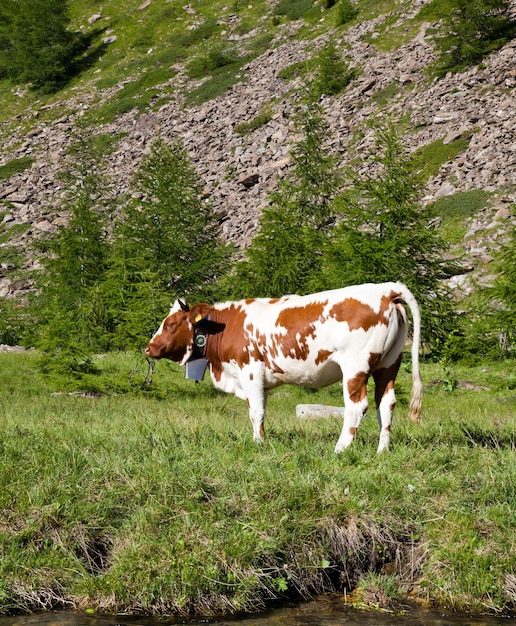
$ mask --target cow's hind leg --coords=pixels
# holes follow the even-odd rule
[[[378,449],[378,453],[388,450],[390,441],[390,433],[394,408],[396,404],[396,400],[394,388],[394,382],[400,366],[401,360],[401,356],[394,364],[386,368],[381,368],[373,372],[373,376],[375,383],[375,400],[377,408],[377,415],[380,428],[380,435]]]
[[[360,372],[352,377],[343,376],[344,414],[344,422],[340,437],[335,447],[335,453],[339,453],[350,445],[353,441],[357,430],[363,417],[367,411],[368,406],[367,391],[367,386],[368,374],[364,372]]]

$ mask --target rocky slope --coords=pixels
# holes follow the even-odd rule
[[[425,71],[434,53],[428,32],[432,24],[423,24],[412,41],[390,52],[379,52],[373,44],[365,43],[364,35],[373,36],[386,15],[349,29],[336,43],[359,74],[342,95],[322,100],[331,127],[330,148],[341,155],[343,165],[348,161],[347,146],[365,131],[356,149],[360,152],[371,140],[364,123],[380,112],[381,93],[393,93],[383,111],[396,117],[407,116],[413,131],[407,138],[412,150],[439,139],[450,142],[467,132],[473,133],[468,148],[452,161],[445,163],[428,185],[426,201],[467,190],[482,189],[495,194],[488,208],[472,219],[463,245],[472,268],[485,268],[511,220],[511,204],[515,201],[516,143],[516,40],[488,58],[483,69],[474,68],[431,81]],[[128,193],[133,172],[158,132],[163,138],[179,136],[185,144],[221,220],[225,237],[245,248],[253,236],[261,209],[266,205],[268,193],[274,186],[278,175],[283,175],[290,165],[289,150],[296,139],[291,116],[295,92],[302,84],[278,78],[278,72],[293,63],[310,57],[333,33],[308,41],[284,37],[285,42],[245,66],[245,79],[216,99],[196,107],[184,107],[183,95],[190,83],[182,68],[161,90],[172,95],[157,111],[141,114],[131,112],[96,130],[125,134],[109,161],[109,174],[116,181],[113,193]],[[55,230],[67,220],[59,205],[62,185],[57,177],[70,142],[70,132],[91,105],[94,96],[86,92],[54,106],[68,112],[56,121],[33,123],[28,131],[26,121],[37,114],[28,110],[13,135],[4,140],[3,162],[29,155],[35,160],[31,168],[0,183],[0,198],[5,204],[4,228],[12,228],[15,224],[30,223],[30,228],[9,243],[23,246],[43,232]],[[244,137],[234,132],[235,125],[255,119],[264,105],[272,102],[272,120]],[[31,285],[18,281],[5,265],[0,280],[0,296],[20,296]],[[293,22],[287,25],[292,36],[300,24]],[[25,267],[37,267],[37,258],[31,257]],[[414,14],[423,2],[414,2]],[[466,281],[460,276],[456,281],[462,285]]]

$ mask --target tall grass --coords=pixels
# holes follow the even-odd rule
[[[0,611],[68,606],[105,610],[180,614],[249,611],[265,606],[272,598],[303,597],[330,589],[361,589],[382,583],[392,596],[410,591],[455,608],[501,610],[514,604],[516,501],[515,378],[502,363],[455,372],[459,385],[448,386],[439,365],[425,365],[423,371],[427,384],[423,422],[417,427],[406,418],[411,378],[406,370],[401,375],[391,453],[375,455],[378,431],[374,414],[365,418],[354,446],[337,457],[332,450],[341,426],[339,419],[299,420],[294,416],[297,403],[341,404],[339,385],[317,393],[285,386],[275,391],[269,400],[266,443],[254,444],[244,402],[214,390],[208,380],[196,386],[175,365],[159,362],[150,388],[143,384],[144,363],[131,374],[136,356],[112,355],[97,359],[103,381],[98,388],[109,389],[106,381],[113,378],[117,393],[67,395],[65,383],[51,383],[40,375],[35,353],[0,355]]]

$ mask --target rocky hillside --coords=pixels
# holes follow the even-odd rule
[[[158,132],[164,138],[179,136],[185,144],[221,220],[225,237],[243,247],[249,244],[270,191],[290,165],[289,151],[295,139],[291,115],[296,95],[304,79],[285,80],[277,75],[283,69],[311,57],[330,37],[358,73],[343,94],[322,100],[331,127],[330,146],[346,164],[353,145],[353,154],[361,152],[371,139],[364,123],[373,116],[388,115],[407,118],[412,131],[406,139],[413,150],[440,140],[450,143],[465,135],[471,138],[465,150],[441,167],[429,182],[425,202],[474,189],[490,192],[488,204],[467,222],[467,233],[462,244],[470,269],[485,271],[499,240],[511,222],[511,205],[515,202],[516,142],[516,40],[488,58],[482,67],[432,80],[425,71],[435,54],[429,32],[434,24],[421,23],[411,40],[386,52],[374,44],[387,23],[398,29],[415,16],[425,1],[417,0],[401,13],[382,15],[339,30],[329,29],[308,40],[297,35],[303,21],[286,22],[278,29],[273,46],[242,68],[242,79],[217,98],[196,106],[185,106],[184,96],[195,84],[180,63],[173,67],[175,74],[160,86],[160,106],[141,113],[135,109],[95,128],[98,133],[121,133],[122,138],[110,159],[107,174],[113,177],[116,194],[129,193],[132,174]],[[28,156],[34,160],[31,167],[0,182],[5,245],[26,247],[32,238],[60,227],[66,220],[66,212],[60,206],[61,184],[58,178],[71,139],[69,135],[80,119],[95,112],[97,103],[123,89],[126,82],[101,92],[94,87],[69,92],[69,97],[46,105],[46,110],[31,108],[4,125],[2,163]],[[12,263],[1,264],[0,297],[21,296],[31,286],[20,278]],[[249,133],[239,136],[234,127],[257,118],[265,104],[272,108],[271,120]],[[37,259],[29,252],[23,268],[37,267]],[[467,288],[466,275],[455,280]],[[143,15],[151,1],[140,6]],[[183,9],[195,14],[195,10],[188,5]]]

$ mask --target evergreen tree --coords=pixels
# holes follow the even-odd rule
[[[511,228],[507,240],[496,256],[491,269],[497,274],[491,284],[486,286],[478,285],[474,292],[460,303],[465,312],[459,319],[453,332],[446,343],[444,355],[449,361],[459,361],[478,363],[479,358],[491,360],[516,356],[516,227]]]
[[[430,224],[433,216],[420,203],[423,185],[415,163],[404,146],[394,122],[377,123],[374,129],[374,145],[369,156],[369,166],[365,172],[362,163],[350,173],[351,189],[340,197],[342,204],[342,217],[325,251],[324,281],[327,288],[368,282],[403,281],[413,292],[421,305],[423,320],[423,334],[427,343],[435,348],[443,345],[449,331],[451,306],[448,291],[443,280],[456,272],[456,263],[448,260],[449,248],[437,230]]]
[[[35,344],[48,352],[82,350],[105,350],[110,346],[106,336],[106,327],[112,325],[104,319],[103,305],[92,297],[106,270],[109,250],[106,232],[107,227],[106,206],[109,202],[103,195],[106,184],[101,172],[102,168],[101,162],[104,143],[99,144],[94,137],[79,134],[70,152],[69,168],[63,174],[65,193],[62,205],[69,210],[68,224],[50,236],[41,244],[46,247],[47,254],[43,259],[45,267],[40,280],[40,295],[37,301],[37,309],[41,317]]]
[[[340,55],[337,50],[333,41],[329,41],[321,50],[316,59],[316,75],[310,86],[311,94],[314,100],[318,99],[323,95],[331,96],[339,94],[350,83],[354,76],[354,72],[350,69],[348,64]]]
[[[516,22],[511,15],[511,4],[509,0],[453,0],[452,9],[443,19],[435,39],[436,45],[439,55],[434,68],[437,74],[442,75],[448,71],[459,71],[470,65],[478,63],[490,53],[501,48],[504,44],[516,35]]]
[[[77,70],[77,60],[86,50],[90,42],[89,37],[68,30],[70,22],[66,0],[2,0],[0,7],[0,75],[22,83],[31,83],[33,88],[48,92],[55,91],[64,85]]]
[[[507,243],[503,245],[500,254],[498,265],[500,272],[495,281],[492,291],[492,301],[500,303],[495,310],[495,326],[497,327],[500,350],[503,353],[516,356],[516,228],[512,227]]]
[[[221,241],[219,222],[209,202],[204,196],[202,185],[182,143],[177,139],[170,145],[160,138],[153,145],[149,154],[143,158],[134,180],[134,185],[142,199],[127,206],[118,226],[114,246],[115,262],[109,274],[121,290],[120,299],[124,306],[123,321],[118,334],[121,342],[144,338],[156,329],[156,323],[163,318],[170,303],[176,297],[187,297],[192,300],[210,298],[215,294],[217,281],[227,270],[231,249]]]
[[[303,136],[292,149],[293,168],[285,178],[279,180],[277,189],[269,195],[270,205],[262,213],[257,232],[246,255],[246,259],[238,264],[235,275],[231,278],[234,296],[277,296],[294,292],[308,292],[314,288],[313,280],[320,270],[322,249],[335,220],[333,200],[339,181],[335,158],[329,154],[325,146],[328,124],[323,115],[321,106],[311,97],[303,102],[297,114],[297,129]]]

